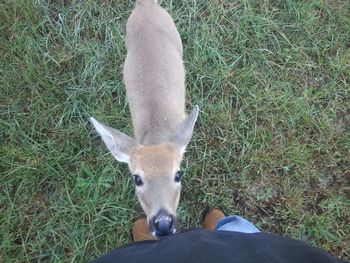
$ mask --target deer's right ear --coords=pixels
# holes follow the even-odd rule
[[[90,121],[94,126],[96,130],[99,134],[107,147],[112,154],[118,161],[130,164],[130,156],[132,151],[137,144],[132,138],[121,132],[117,130],[102,124],[95,119],[91,117]]]
[[[190,140],[191,139],[195,123],[197,119],[199,111],[199,109],[198,105],[194,106],[194,107],[192,111],[183,121],[177,128],[170,138],[169,137],[170,141],[171,142],[180,147],[180,152],[184,153],[186,147]]]

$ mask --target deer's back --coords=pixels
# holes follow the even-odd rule
[[[167,12],[156,4],[150,2],[146,4],[140,4],[135,8],[128,21],[127,26],[127,36],[126,43],[128,52],[124,67],[124,79],[126,87],[129,104],[133,121],[135,137],[138,142],[146,145],[161,143],[177,126],[185,117],[184,109],[185,89],[185,76],[182,58],[182,46],[180,37],[173,21]]]

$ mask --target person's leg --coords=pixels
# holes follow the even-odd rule
[[[245,219],[241,217],[237,216],[231,216],[225,217],[225,214],[219,209],[215,209],[217,208],[211,210],[206,214],[204,222],[204,229],[210,230],[214,230],[233,231],[247,233],[255,233],[260,232],[258,228],[255,227],[252,223]]]
[[[257,233],[261,231],[253,224],[247,220],[239,216],[233,215],[235,216],[229,216],[222,219],[218,222],[215,229],[221,231],[232,231],[246,233]]]

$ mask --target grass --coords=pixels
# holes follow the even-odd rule
[[[186,173],[178,215],[183,228],[200,227],[203,214],[208,207],[221,207],[229,214],[238,214],[250,219],[263,230],[306,241],[344,259],[350,259],[350,127],[350,2],[341,0],[279,1],[238,0],[174,1],[161,1],[175,20],[184,43],[184,57],[187,73],[187,105],[200,104],[200,118],[183,164]],[[0,131],[0,262],[84,262],[130,241],[132,221],[142,214],[127,167],[113,160],[88,122],[91,116],[131,134],[132,130],[122,77],[122,69],[126,51],[124,46],[125,24],[133,6],[133,1],[54,1],[7,0],[0,2]]]

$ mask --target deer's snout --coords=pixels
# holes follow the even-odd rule
[[[151,220],[150,224],[154,231],[155,236],[162,236],[169,235],[175,233],[176,229],[175,228],[175,223],[174,216],[171,215],[164,210],[160,210],[156,216]]]

